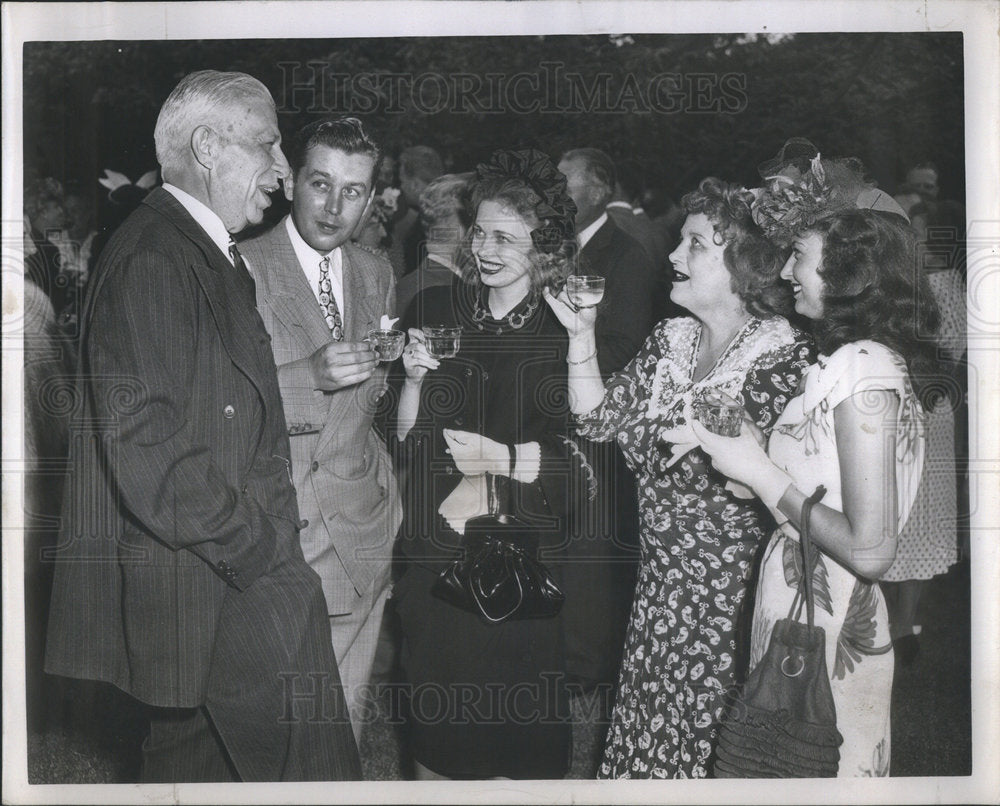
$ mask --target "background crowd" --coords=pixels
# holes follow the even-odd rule
[[[362,690],[400,670],[410,694],[429,685],[534,686],[523,705],[530,713],[556,714],[542,726],[514,718],[457,729],[449,719],[422,719],[420,702],[402,703],[416,777],[562,777],[572,752],[571,698],[596,691],[608,732],[597,774],[603,777],[697,777],[710,775],[722,696],[759,660],[769,624],[789,606],[774,586],[790,588],[787,542],[794,541],[799,501],[819,481],[835,492],[817,512],[816,539],[828,560],[830,664],[849,757],[841,775],[887,775],[892,648],[908,664],[920,653],[918,609],[921,582],[946,571],[965,554],[956,530],[965,487],[963,207],[940,197],[940,169],[924,159],[902,171],[893,194],[877,191],[859,160],[831,160],[805,140],[791,140],[774,160],[749,159],[759,179],[747,185],[695,176],[668,195],[650,166],[584,139],[560,148],[504,149],[472,162],[422,143],[386,151],[365,130],[328,132],[318,123],[286,133],[285,193],[240,226],[233,267],[247,260],[254,300],[275,362],[291,448],[289,478],[298,496],[295,536],[320,579],[355,742],[362,736]],[[26,440],[37,468],[67,460],[71,420],[59,394],[78,366],[94,366],[80,340],[93,278],[113,234],[130,214],[156,203],[170,177],[149,172],[136,181],[107,169],[87,190],[53,176],[29,179],[25,189]],[[499,501],[524,521],[567,598],[559,617],[490,625],[435,598],[430,590],[472,520]],[[28,490],[26,555],[29,719],[37,731],[69,718],[58,680],[41,672],[61,479],[39,471]],[[838,489],[859,446],[843,451],[841,420],[818,421],[870,380],[898,406],[877,427],[910,440],[890,475],[899,495],[851,504],[861,486]],[[835,332],[804,268],[810,246],[832,255],[834,242],[849,253],[837,298],[851,299],[870,286],[901,309],[886,331],[859,316]],[[706,393],[737,400],[748,415],[741,447],[727,465],[726,446],[691,423],[690,406]],[[794,434],[807,423],[833,446],[808,452],[821,471],[801,473],[801,458],[774,446],[753,465],[753,434]],[[892,555],[860,567],[848,547],[865,521],[899,522]],[[409,345],[396,363],[380,366],[363,345],[365,331],[398,319]],[[792,225],[777,176],[809,189],[818,169],[827,197]],[[559,288],[570,273],[604,277],[604,300],[582,313]],[[461,327],[462,347],[454,359],[433,358],[420,328],[430,323]],[[310,248],[318,254],[319,305],[302,314],[317,292],[268,267],[299,263]],[[351,552],[311,535],[343,515]],[[365,192],[340,204],[328,200],[353,183]],[[863,360],[866,339],[890,348]],[[859,635],[845,642],[837,626],[847,620]],[[781,489],[759,489],[775,467]],[[335,214],[348,222],[334,234],[324,221]],[[336,178],[332,189],[315,184],[316,174]],[[933,344],[933,369],[919,357]],[[904,466],[922,474],[906,483]],[[347,764],[335,777],[357,777]]]

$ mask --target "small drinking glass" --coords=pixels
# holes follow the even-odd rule
[[[582,275],[570,275],[566,280],[566,287],[568,296],[571,302],[579,308],[587,308],[594,307],[603,299],[605,288],[605,278],[601,276]]]
[[[702,399],[694,403],[694,413],[699,422],[708,430],[721,436],[736,437],[740,435],[743,416],[743,410],[740,406],[725,402]]]
[[[438,325],[424,326],[422,330],[426,338],[426,348],[430,356],[437,359],[452,358],[456,356],[460,347],[461,328]]]
[[[383,362],[390,362],[398,359],[401,355],[404,347],[405,335],[402,331],[374,329],[369,331],[367,335],[367,340],[375,353],[378,361]]]

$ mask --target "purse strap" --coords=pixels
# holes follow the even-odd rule
[[[800,527],[800,542],[803,560],[803,578],[805,594],[804,596],[807,613],[807,622],[810,629],[814,627],[813,559],[810,532],[811,509],[824,497],[827,491],[822,483],[803,503],[801,512]]]
[[[495,617],[490,615],[484,603],[489,601],[489,592],[482,589],[479,579],[473,580],[469,587],[479,612],[488,622],[496,624],[500,623],[511,617],[522,605],[524,598],[524,587],[520,576],[514,568],[510,576],[516,581],[518,592],[517,600],[506,613]],[[520,549],[508,543],[492,538],[487,538],[487,547],[491,550],[498,550],[506,553],[505,560],[510,571],[511,554],[515,557],[522,554]]]
[[[487,515],[496,516],[500,514],[500,504],[498,499],[497,478],[495,474],[487,472]]]
[[[494,516],[506,515],[514,517],[513,496],[512,486],[508,477],[487,472],[487,496],[488,514]]]

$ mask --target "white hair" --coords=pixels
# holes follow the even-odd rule
[[[191,135],[196,127],[217,121],[221,112],[231,107],[234,102],[251,97],[265,98],[273,106],[273,99],[265,85],[255,78],[245,73],[204,70],[191,73],[184,77],[167,98],[160,110],[154,130],[156,156],[164,174],[174,168],[179,168],[185,164],[188,158]]]

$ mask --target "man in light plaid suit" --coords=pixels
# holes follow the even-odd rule
[[[333,644],[356,737],[360,734],[368,684],[388,590],[392,544],[401,520],[401,505],[387,450],[372,424],[377,401],[386,388],[384,366],[380,368],[365,338],[395,307],[395,282],[390,263],[348,241],[372,202],[381,153],[358,119],[342,117],[313,122],[295,135],[288,150],[293,177],[284,184],[293,211],[274,228],[241,246],[256,282],[258,307],[271,339],[291,444],[293,476],[302,520],[300,538],[305,558],[321,577],[329,614]]]

